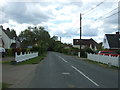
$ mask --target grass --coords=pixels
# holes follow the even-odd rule
[[[7,88],[8,88],[13,84],[2,83],[2,89]]]
[[[43,60],[45,56],[46,58],[46,53],[45,53],[40,56],[27,60],[26,61],[20,62],[14,65],[19,65],[32,64],[37,64],[42,60]],[[11,64],[11,61],[3,61],[2,64]]]
[[[100,62],[93,61],[88,59],[84,59],[86,60],[82,60],[93,64],[96,64],[103,67],[108,68],[116,69],[120,69],[119,67],[113,66],[109,67],[108,64],[104,64]]]

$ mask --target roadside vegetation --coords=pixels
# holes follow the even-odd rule
[[[2,83],[2,89],[9,88],[11,85],[12,84]]]
[[[17,52],[18,56],[22,51],[23,55],[25,53],[33,52],[37,52],[39,53],[39,57],[42,57],[43,54],[48,52],[49,51],[53,51],[65,54],[67,55],[78,56],[78,52],[81,52],[80,56],[81,55],[80,57],[85,58],[87,57],[87,53],[92,53],[93,55],[93,53],[97,54],[100,51],[104,50],[102,46],[102,43],[99,43],[97,47],[97,50],[96,51],[91,49],[92,48],[85,47],[87,48],[82,49],[81,51],[77,48],[75,48],[70,44],[62,43],[59,39],[58,41],[58,36],[52,36],[52,38],[47,30],[46,31],[44,27],[40,26],[36,27],[32,27],[30,26],[20,33],[18,37],[20,42],[22,43],[20,43],[21,47],[20,48],[16,48],[6,49],[6,56],[10,57],[14,57],[15,56],[15,52]],[[3,64],[6,63],[10,63],[8,62],[4,62],[3,60]],[[14,32],[16,35],[15,29]],[[119,52],[120,54],[120,51],[116,51]]]
[[[88,59],[84,59],[83,61],[93,64],[94,64],[107,68],[116,69],[120,69],[120,67],[112,66],[113,65],[109,66],[108,64],[104,64],[100,62],[93,61]]]
[[[52,36],[52,38],[47,30],[46,31],[44,27],[40,26],[38,27],[29,27],[27,28],[18,35],[20,36],[17,36],[19,40],[21,43],[20,42],[21,47],[20,48],[16,48],[6,49],[6,55],[4,56],[13,57],[15,56],[15,52],[17,52],[18,56],[22,51],[23,54],[27,52],[39,52],[39,56],[40,55],[49,51],[53,51],[62,53],[72,55],[78,55],[78,53],[79,49],[75,48],[70,44],[62,43],[60,40],[59,41],[57,36]],[[16,32],[14,32],[15,34],[16,36]]]

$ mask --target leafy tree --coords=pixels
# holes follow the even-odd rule
[[[50,43],[52,46],[50,36],[48,32],[43,28],[45,27],[32,27],[34,28],[30,27],[28,28],[33,28],[31,29],[25,29],[25,31],[22,31],[19,36],[21,39],[23,47],[31,46],[35,47],[33,46],[37,46],[39,49],[37,50],[41,52],[39,53],[42,53],[48,50]]]

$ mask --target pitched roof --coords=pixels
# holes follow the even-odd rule
[[[11,33],[10,30],[6,30],[2,29],[9,38],[12,39],[15,37],[17,37]]]
[[[120,34],[105,34],[109,44],[110,48],[117,49],[115,48],[120,48],[120,42],[119,37],[120,39]]]
[[[81,42],[80,40],[80,39],[73,39],[73,45],[80,45],[80,42],[82,46],[83,45],[90,45],[91,44],[95,46],[97,45],[97,42],[92,39],[81,39]]]

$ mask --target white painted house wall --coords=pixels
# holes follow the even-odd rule
[[[73,47],[80,49],[80,45],[73,45]],[[81,45],[81,47],[83,50],[86,46],[85,45]]]
[[[9,49],[12,43],[15,43],[15,40],[11,39],[6,35],[4,31],[2,31],[1,27],[0,30],[2,33],[2,38],[4,43],[4,47],[5,49]]]
[[[110,48],[106,35],[104,36],[103,45],[104,49],[109,49]]]

